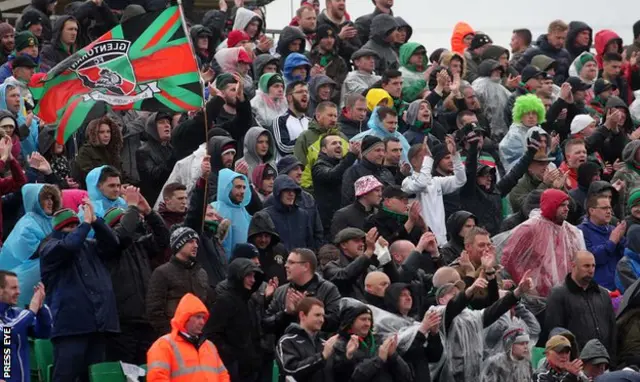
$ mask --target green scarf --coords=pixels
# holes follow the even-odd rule
[[[407,222],[408,220],[408,215],[406,214],[401,214],[390,210],[383,206],[382,209],[383,211],[397,220],[398,222],[403,224]]]
[[[420,131],[424,134],[427,135],[431,133],[432,129],[431,127],[425,128],[423,128],[425,124],[425,122],[420,121],[416,120],[413,126],[416,131]]]
[[[204,223],[204,229],[214,234],[216,234],[220,223],[219,221],[215,221],[205,220]]]
[[[322,67],[326,67],[333,61],[334,57],[335,56],[331,53],[329,53],[320,57],[320,64]]]
[[[374,356],[376,353],[378,347],[376,343],[375,344],[375,339],[372,332],[370,331],[368,335],[363,339],[359,339],[359,344],[360,344],[359,348],[364,351],[370,356]]]

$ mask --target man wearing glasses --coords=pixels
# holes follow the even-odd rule
[[[323,331],[337,331],[340,294],[336,286],[315,273],[317,266],[317,258],[313,251],[305,248],[296,248],[290,252],[285,265],[288,283],[277,287],[262,323],[266,332],[274,333],[279,339],[290,324],[297,321],[297,305],[304,297],[314,297],[323,302],[325,310],[325,318]]]
[[[590,197],[587,201],[587,217],[578,227],[583,233],[587,250],[595,255],[596,263],[594,281],[601,286],[609,290],[616,290],[615,275],[617,263],[623,256],[626,243],[625,235],[627,222],[623,221],[615,227],[611,224],[613,213],[611,203],[611,198],[606,195],[601,194],[597,194]]]

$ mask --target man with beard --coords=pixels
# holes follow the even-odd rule
[[[615,359],[616,351],[616,316],[607,290],[597,284],[594,280],[596,265],[594,255],[587,251],[582,250],[576,252],[571,261],[572,268],[570,273],[566,275],[564,283],[553,288],[547,300],[547,308],[545,318],[545,328],[563,327],[575,334],[579,348],[583,348],[590,339],[598,339],[610,351],[611,358]]]
[[[502,340],[504,345],[504,352],[493,355],[484,362],[481,382],[492,382],[511,381],[526,382],[531,381],[531,376],[533,372],[530,359],[529,342],[529,336],[521,327],[509,327],[502,336]]]
[[[345,206],[351,203],[355,200],[355,192],[354,187],[355,181],[364,176],[371,175],[375,176],[378,181],[384,186],[391,185],[395,185],[395,179],[391,173],[383,165],[385,154],[385,146],[383,141],[378,137],[371,135],[367,135],[362,139],[361,148],[361,160],[356,164],[348,169],[343,177],[342,186],[342,205]]]
[[[0,24],[0,66],[6,63],[9,55],[12,53],[15,47],[15,33],[14,28],[9,24],[4,22]]]
[[[285,156],[293,154],[296,140],[302,133],[308,129],[309,119],[306,115],[309,102],[309,88],[305,81],[294,81],[287,86],[286,91],[286,97],[289,108],[286,113],[278,117],[275,121],[273,126],[271,127],[277,150],[276,161]]]
[[[532,36],[530,29],[515,29],[512,35],[510,44],[512,56],[510,62],[509,62],[511,66],[514,66],[517,61],[521,58],[523,53],[528,49],[531,44]]]
[[[224,104],[218,115],[215,118],[214,125],[223,129],[230,133],[231,137],[237,142],[237,148],[238,152],[242,152],[243,148],[244,136],[251,126],[255,126],[253,120],[250,101],[245,98],[244,82],[237,74],[223,73],[216,78],[215,83],[218,92],[217,96],[224,98]]]
[[[576,251],[584,250],[585,246],[582,232],[577,228],[566,221],[569,211],[570,198],[565,192],[554,189],[548,189],[543,192],[540,201],[540,215],[533,216],[512,230],[497,246],[502,253],[501,262],[505,269],[512,277],[514,281],[519,282],[525,273],[530,273],[536,285],[537,296],[544,297],[548,296],[552,287],[562,284],[562,277],[568,273],[570,266],[571,258]],[[535,239],[545,237],[555,237],[554,242]],[[552,328],[557,326],[568,327],[559,325],[545,327]],[[559,307],[559,312],[564,311]]]
[[[338,47],[338,53],[347,63],[353,53],[358,50],[362,43],[359,38],[357,29],[346,13],[346,0],[326,0],[326,8],[318,15],[317,22],[318,26],[326,25],[330,26],[338,37],[338,41],[336,44]]]
[[[320,150],[317,160],[313,165],[311,172],[315,194],[320,215],[326,237],[330,234],[331,220],[334,214],[340,207],[340,200],[333,195],[333,191],[341,187],[343,176],[347,169],[353,165],[358,158],[360,151],[360,145],[357,143],[349,143],[349,153],[343,154],[342,140],[342,136],[335,133],[329,133],[321,139],[319,144]]]
[[[374,10],[372,13],[364,15],[356,19],[355,26],[356,26],[360,41],[364,43],[368,41],[370,37],[370,31],[373,20],[377,16],[383,14],[393,16],[392,8],[394,4],[394,0],[372,0],[375,6]]]

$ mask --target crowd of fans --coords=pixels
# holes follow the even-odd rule
[[[640,381],[640,95],[640,21],[633,26],[634,41],[623,41],[614,30],[593,31],[585,22],[554,20],[535,42],[527,29],[514,30],[509,48],[495,44],[489,36],[462,22],[454,26],[450,48],[426,47],[412,39],[412,26],[393,13],[393,0],[373,0],[374,12],[355,18],[347,13],[345,0],[303,2],[291,24],[283,28],[276,42],[265,34],[264,1],[223,2],[200,18],[189,8],[189,30],[202,78],[207,83],[204,110],[188,113],[103,110],[62,145],[56,141],[57,125],[41,125],[28,84],[36,73],[44,73],[117,24],[167,5],[157,1],[92,0],[72,2],[51,22],[55,1],[32,0],[15,26],[0,24],[0,189],[1,196],[0,319],[11,356],[4,364],[4,381],[29,381],[28,337],[50,338],[54,348],[53,382],[88,381],[89,365],[112,360],[148,367],[147,381],[272,381],[274,360],[281,381]],[[532,366],[532,353],[543,347],[544,358]]]

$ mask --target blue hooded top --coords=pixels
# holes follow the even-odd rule
[[[52,231],[52,217],[47,215],[41,206],[39,196],[45,184],[26,184],[21,189],[25,214],[21,217],[9,235],[0,252],[0,269],[10,270],[17,274],[21,293],[19,299],[18,306],[28,305],[33,294],[33,288],[40,280],[40,263],[38,258],[32,259],[40,244]]]
[[[94,207],[94,212],[97,217],[103,217],[105,212],[111,208],[116,207],[125,209],[129,206],[121,196],[114,200],[110,200],[102,194],[98,187],[98,182],[101,174],[106,165],[98,167],[91,170],[86,177],[86,184],[89,197]],[[81,209],[78,215],[82,222],[83,212]]]
[[[251,191],[250,184],[246,176],[226,168],[219,171],[218,179],[218,201],[211,203],[212,207],[217,211],[220,216],[231,221],[231,227],[225,239],[222,243],[228,260],[229,259],[236,244],[241,243],[246,243],[248,238],[248,232],[251,219],[251,215],[246,210],[246,206],[250,203],[251,197]],[[229,196],[233,187],[233,180],[237,178],[242,178],[247,186],[242,202],[238,204],[233,203]]]
[[[302,54],[298,53],[292,53],[287,56],[284,63],[283,71],[285,83],[288,84],[298,80],[303,80],[308,83],[310,79],[310,74],[311,64],[307,57]],[[300,66],[304,66],[305,64],[307,67],[307,75],[304,79],[297,76],[293,78],[292,73],[293,69]]]
[[[21,155],[25,158],[38,149],[38,137],[39,131],[37,119],[35,115],[29,128],[29,135],[21,141]],[[20,96],[20,109],[16,117],[18,124],[17,128],[26,123],[26,109],[24,103],[24,99]],[[0,85],[0,110],[7,110],[6,95],[6,89],[9,84],[6,82]]]
[[[378,112],[379,107],[375,107],[367,124],[369,129],[369,130],[364,131],[351,138],[350,142],[355,142],[362,141],[365,136],[372,135],[377,137],[383,140],[388,137],[394,137],[399,139],[403,150],[402,157],[402,161],[409,163],[408,154],[410,146],[406,138],[396,128],[395,132],[391,133],[384,128],[382,122],[379,117]]]

